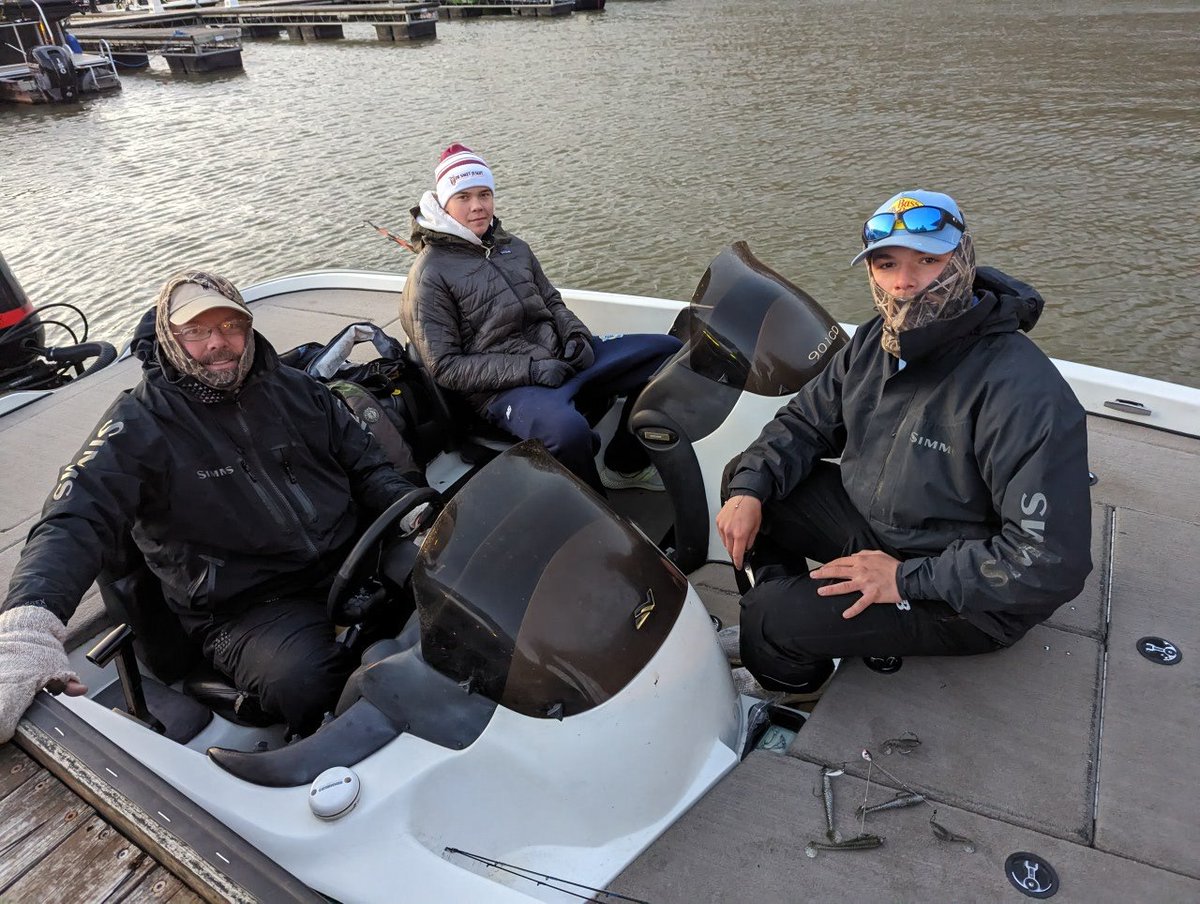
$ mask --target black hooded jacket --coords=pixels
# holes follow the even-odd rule
[[[974,289],[979,302],[958,317],[899,334],[904,368],[880,346],[881,318],[863,324],[827,368],[782,409],[741,457],[728,487],[733,495],[750,494],[766,502],[784,497],[804,479],[818,459],[840,457],[842,484],[877,536],[903,559],[896,578],[901,596],[909,600],[944,600],[976,626],[1003,643],[1011,643],[1080,592],[1091,568],[1090,543],[1091,520],[1085,412],[1051,361],[1022,333],[1035,325],[1045,303],[1033,288],[990,268],[979,268]]]
[[[162,582],[165,598],[187,628],[246,610],[258,602],[312,587],[334,572],[357,532],[360,510],[376,515],[412,487],[392,467],[378,447],[324,386],[301,371],[280,364],[272,346],[256,332],[254,363],[242,386],[223,401],[206,405],[181,389],[179,375],[161,353],[154,336],[154,310],[149,311],[137,328],[132,350],[143,362],[143,381],[118,396],[78,454],[66,465],[26,543],[3,606],[40,605],[67,621],[87,589],[130,532],[152,570]]]

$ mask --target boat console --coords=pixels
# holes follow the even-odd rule
[[[820,372],[848,339],[840,325],[808,294],[757,260],[743,241],[723,249],[703,275],[689,305],[679,315],[670,333],[684,342],[681,350],[660,369],[638,398],[630,423],[663,478],[674,512],[674,561],[685,572],[691,572],[709,560],[728,560],[711,527],[720,506],[721,478],[725,464],[755,440],[737,425],[764,423],[794,394]]]

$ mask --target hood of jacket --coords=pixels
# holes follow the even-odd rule
[[[438,202],[433,192],[427,190],[422,196],[418,205],[409,210],[412,218],[411,242],[415,252],[419,253],[426,244],[458,245],[483,250],[488,247],[482,239],[450,216]],[[498,217],[493,216],[491,231],[491,245],[509,244],[511,236],[504,230]]]
[[[973,284],[977,303],[952,320],[933,322],[923,327],[903,332],[899,335],[900,357],[907,361],[918,360],[932,355],[963,351],[984,336],[1020,330],[1028,333],[1037,322],[1044,307],[1044,300],[1034,288],[994,268],[979,267]]]
[[[182,378],[180,373],[160,351],[155,329],[156,308],[152,305],[143,315],[136,326],[130,345],[130,353],[142,361],[144,379],[157,385],[170,385],[177,388]],[[278,356],[273,346],[255,329],[255,342],[254,359],[243,387],[261,375],[280,366]]]

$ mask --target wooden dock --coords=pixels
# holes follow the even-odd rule
[[[214,7],[179,10],[153,14],[107,17],[101,19],[81,18],[82,26],[71,30],[83,43],[85,35],[91,41],[107,40],[116,47],[109,36],[129,32],[170,31],[204,33],[237,32],[239,43],[242,38],[274,37],[285,29],[292,40],[303,41],[343,37],[343,25],[348,24],[374,25],[379,40],[392,41],[437,37],[438,4],[429,0],[418,2],[357,2],[353,0],[248,0],[233,7]],[[127,40],[136,41],[136,35]]]
[[[104,820],[91,807],[11,742],[0,748],[0,900],[14,904],[26,902],[74,904],[101,900],[108,904],[152,902],[191,904],[204,900]]]
[[[111,52],[115,60],[126,65],[145,66],[150,54],[160,54],[166,59],[172,71],[194,73],[242,67],[240,30],[236,28],[212,28],[192,25],[177,27],[141,28],[123,27],[76,28],[72,33],[84,48],[97,52]]]
[[[568,15],[576,10],[576,0],[537,0],[533,3],[526,0],[459,0],[443,0],[440,7],[440,13],[448,19],[461,19],[497,15],[513,15],[539,17],[554,17]]]

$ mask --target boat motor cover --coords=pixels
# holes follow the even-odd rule
[[[2,256],[0,254],[0,378],[24,368],[39,357],[33,347],[45,347],[45,329],[20,284]]]
[[[447,504],[425,539],[411,579],[420,623],[421,655],[427,664],[473,691],[526,716],[562,719],[593,708],[620,692],[649,662],[673,628],[688,593],[686,578],[635,526],[613,514],[603,501],[555,460],[538,441],[517,444],[488,464]]]

